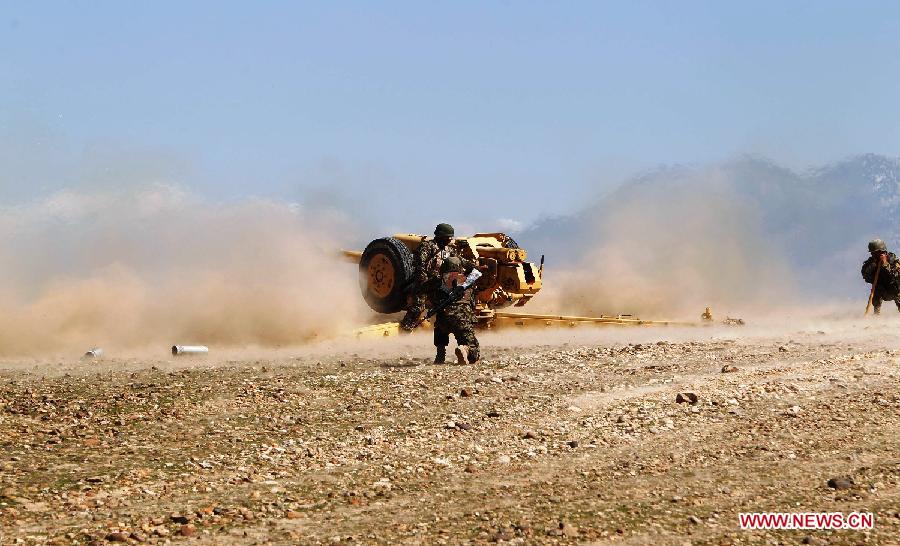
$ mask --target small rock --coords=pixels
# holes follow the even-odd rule
[[[456,424],[456,428],[460,430],[467,431],[469,431],[473,429],[472,425],[466,422],[459,422],[457,423]]]
[[[465,467],[464,471],[471,474],[476,472],[477,470],[477,468],[473,465],[470,464]]]
[[[174,514],[170,516],[171,521],[175,523],[182,524],[188,524],[190,520],[187,516],[175,514]]]
[[[563,536],[570,537],[577,537],[579,534],[577,528],[571,524],[566,522],[559,522],[559,528]]]
[[[817,546],[823,546],[827,543],[825,541],[819,538],[811,536],[807,536],[802,539],[802,544],[806,545]]]
[[[571,448],[576,448],[579,446],[579,442],[576,440],[572,440],[566,443]]]
[[[697,525],[701,524],[701,520],[697,517],[693,515],[691,515],[688,519],[690,523]]]
[[[788,352],[788,348],[785,346],[783,345],[778,347],[779,352]]]
[[[529,431],[528,431],[524,433],[523,438],[524,439],[528,440],[531,439],[536,439],[537,437],[533,432]]]
[[[486,414],[487,416],[492,418],[496,418],[501,416],[501,413],[497,410],[491,410]]]
[[[180,535],[185,537],[194,536],[197,531],[196,527],[192,524],[185,524],[180,528],[179,533]]]
[[[721,373],[734,373],[738,371],[738,367],[731,365],[724,365],[721,369]]]
[[[467,388],[462,388],[460,391],[460,397],[467,398],[467,397],[471,397],[473,393],[473,389]]]
[[[511,462],[511,457],[507,455],[502,455],[498,458],[498,462],[501,464],[510,464]]]
[[[299,512],[291,510],[287,510],[285,513],[285,518],[288,519],[298,519],[302,518],[302,514]]]
[[[854,484],[853,480],[850,478],[833,478],[829,479],[827,483],[828,487],[837,490],[846,490],[852,488]]]
[[[698,396],[694,393],[688,392],[684,392],[676,394],[676,403],[687,403],[691,405],[697,404],[698,400]]]
[[[113,532],[106,535],[105,540],[112,542],[127,542],[129,537],[125,533],[119,532]]]

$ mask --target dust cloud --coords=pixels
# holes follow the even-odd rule
[[[209,203],[176,187],[161,183],[123,189],[99,188],[59,191],[41,200],[0,210],[0,253],[5,267],[0,272],[0,356],[43,355],[84,350],[96,344],[108,349],[131,350],[182,343],[237,346],[258,344],[268,346],[298,344],[354,325],[360,308],[355,269],[336,257],[350,222],[342,216],[269,200],[251,200],[223,204]]]
[[[697,319],[705,306],[711,306],[715,312],[739,313],[760,313],[788,303],[797,280],[782,249],[768,240],[764,234],[760,212],[739,197],[728,180],[716,169],[708,169],[662,183],[658,179],[648,183],[635,182],[624,187],[584,214],[580,221],[581,233],[575,247],[578,257],[561,271],[549,266],[545,272],[545,289],[529,308],[584,315],[630,313],[646,318]]]

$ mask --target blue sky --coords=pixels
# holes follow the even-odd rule
[[[24,200],[66,186],[137,183],[149,179],[174,181],[216,201],[258,196],[347,206],[381,229],[421,230],[443,219],[490,230],[500,217],[529,222],[543,215],[565,213],[640,170],[668,163],[709,163],[747,153],[760,154],[798,169],[865,151],[900,156],[900,4],[889,2],[320,2],[0,2],[0,160],[6,167],[0,177],[3,200]]]

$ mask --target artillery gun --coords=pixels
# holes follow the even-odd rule
[[[629,315],[586,317],[556,315],[515,313],[502,310],[512,307],[523,307],[543,288],[544,257],[536,264],[528,261],[528,254],[508,234],[498,233],[478,233],[472,236],[455,238],[452,243],[463,257],[476,262],[483,274],[476,284],[476,315],[479,328],[490,328],[502,326],[559,325],[573,326],[584,323],[629,325],[669,324],[669,321],[645,321]],[[342,251],[347,260],[358,264],[361,294],[371,309],[379,313],[390,314],[401,312],[407,307],[413,283],[413,255],[427,237],[414,234],[396,234],[389,237],[379,238],[370,242],[363,251]],[[361,334],[390,335],[396,330],[397,323],[388,323],[361,330]]]

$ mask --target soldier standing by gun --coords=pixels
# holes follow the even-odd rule
[[[399,324],[402,331],[411,332],[421,323],[420,318],[425,309],[428,292],[439,284],[440,271],[443,261],[452,256],[459,256],[456,250],[451,243],[454,236],[454,229],[450,224],[442,223],[436,226],[434,233],[434,239],[430,241],[426,240],[422,242],[418,248],[414,258],[414,272],[411,302],[404,317]]]
[[[893,300],[900,312],[900,261],[894,253],[889,253],[883,240],[876,239],[868,243],[868,249],[871,255],[862,265],[861,272],[865,282],[872,284],[869,300],[866,309],[866,315],[870,305],[874,305],[874,314],[880,314],[882,301]]]

